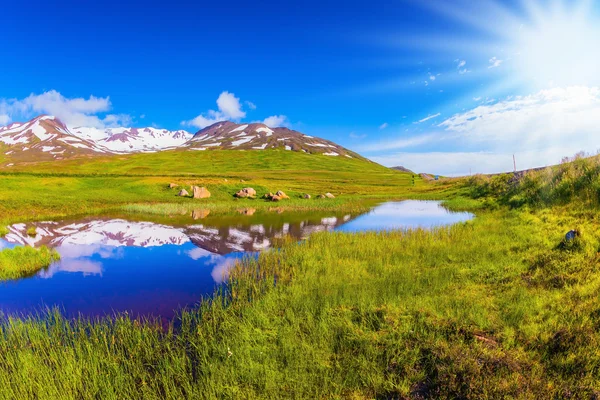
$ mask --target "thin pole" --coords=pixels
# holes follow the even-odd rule
[[[515,172],[517,171],[516,166],[516,159],[514,153],[513,156],[513,160],[514,168],[514,172]]]

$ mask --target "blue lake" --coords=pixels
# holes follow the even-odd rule
[[[365,214],[302,214],[290,212],[255,213],[253,209],[244,209],[232,216],[211,216],[208,211],[196,210],[189,215],[149,220],[139,216],[118,216],[86,217],[75,220],[51,221],[11,225],[7,236],[0,240],[0,249],[26,245],[37,247],[43,245],[54,248],[61,254],[61,260],[31,277],[0,283],[0,311],[10,314],[31,314],[56,305],[68,316],[103,316],[126,311],[135,316],[152,316],[170,320],[178,309],[196,305],[202,296],[210,295],[216,287],[226,281],[229,270],[239,258],[255,256],[258,252],[269,249],[274,238],[290,235],[300,240],[315,232],[335,230],[349,232],[423,228],[450,225],[473,218],[473,214],[450,212],[434,201],[403,201],[380,204]],[[27,235],[27,229],[33,226],[37,229],[34,237]]]

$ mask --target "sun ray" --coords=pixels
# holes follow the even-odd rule
[[[414,1],[414,3],[453,20],[467,25],[480,31],[485,32],[499,38],[503,38],[507,36],[509,31],[514,28],[519,26],[520,22],[517,17],[503,6],[492,0],[480,0],[476,3],[462,0],[460,4],[452,4],[446,0],[431,0],[429,1]],[[490,18],[482,18],[482,16],[488,17]]]

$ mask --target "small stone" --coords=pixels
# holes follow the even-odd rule
[[[334,195],[330,193],[326,193],[325,196],[326,197],[330,199],[334,199],[335,197]]]
[[[241,198],[254,198],[256,195],[256,191],[252,188],[248,187],[243,189],[242,189],[235,194],[236,197]]]
[[[170,183],[169,186],[170,190],[171,189],[178,187],[178,185],[174,183]]]
[[[311,195],[309,194],[304,194],[302,197],[305,199],[311,199]]]
[[[184,189],[183,189],[179,192],[178,196],[183,197],[188,197],[189,195],[189,193]]]
[[[275,196],[279,197],[281,200],[284,199],[289,199],[289,195],[288,197],[283,191],[277,191],[275,194]]]
[[[208,198],[211,196],[211,193],[204,187],[193,186],[192,188],[193,192],[193,196],[195,199],[199,199]]]

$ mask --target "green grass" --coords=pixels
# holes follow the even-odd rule
[[[9,319],[5,324],[0,342],[0,398],[126,398],[165,399],[188,398],[408,398],[419,395],[435,398],[592,398],[600,386],[600,307],[598,301],[600,277],[597,267],[600,225],[591,212],[565,208],[534,211],[482,211],[476,220],[432,232],[422,231],[360,234],[318,233],[302,244],[286,243],[280,250],[263,253],[257,261],[247,260],[235,270],[227,290],[204,302],[200,310],[183,312],[176,326],[164,331],[159,324],[141,323],[122,317],[114,321],[67,321],[55,313],[42,320]],[[564,233],[575,226],[583,232],[577,243],[561,246]]]
[[[159,221],[202,208],[216,214],[248,208],[302,210],[317,214],[322,211],[359,210],[380,199],[441,199],[449,209],[476,211],[477,219],[439,230],[380,233],[317,233],[301,244],[283,237],[278,248],[242,262],[232,273],[229,284],[194,310],[185,311],[166,329],[157,321],[135,321],[124,315],[112,320],[66,320],[57,311],[38,318],[7,318],[0,325],[0,398],[72,399],[287,398],[458,398],[470,399],[521,398],[595,398],[600,396],[600,288],[599,251],[600,161],[582,160],[512,179],[512,174],[425,183],[370,163],[275,151],[271,152],[204,152],[192,155],[174,152],[55,164],[50,176],[47,165],[32,165],[16,174],[1,175],[0,214],[8,221],[111,210],[141,218],[152,213]],[[271,203],[261,200],[236,200],[231,195],[244,186],[253,186],[260,194],[281,189],[293,198],[287,202]],[[208,187],[212,194],[209,200],[178,199],[170,181],[186,187],[195,184]],[[301,200],[299,194],[335,193],[336,200]],[[582,236],[571,242],[564,241],[564,233],[577,228]]]
[[[70,215],[96,213],[134,204],[133,210],[156,204],[148,209],[165,208],[164,204],[189,209],[205,204],[215,210],[220,207],[228,211],[244,202],[234,200],[233,194],[244,187],[251,186],[261,195],[268,192],[284,191],[294,199],[277,205],[301,210],[322,206],[316,200],[300,201],[299,196],[306,192],[314,197],[329,191],[339,198],[323,207],[349,202],[356,203],[358,199],[419,197],[441,192],[445,189],[424,183],[418,176],[413,183],[411,175],[398,172],[364,160],[273,150],[269,151],[219,151],[191,152],[173,151],[150,154],[141,154],[37,163],[12,167],[0,174],[0,225],[16,222],[64,217]],[[206,186],[212,195],[208,201],[177,197],[178,189],[193,185]],[[177,183],[181,188],[169,189],[168,183]],[[258,200],[254,203],[266,208],[268,203]]]
[[[596,207],[600,206],[600,156],[585,158],[581,154],[571,158],[566,158],[562,164],[536,171],[531,171],[515,177],[511,174],[505,174],[493,176],[478,176],[465,180],[462,192],[474,198],[487,201],[488,205],[494,206],[498,204],[505,205],[513,208],[526,207],[532,207],[536,208],[559,205],[577,204]]]
[[[58,260],[59,256],[57,252],[44,247],[37,249],[29,247],[18,247],[13,249],[7,249],[0,251],[0,281],[17,279],[33,275],[43,268],[47,267],[53,262]]]

